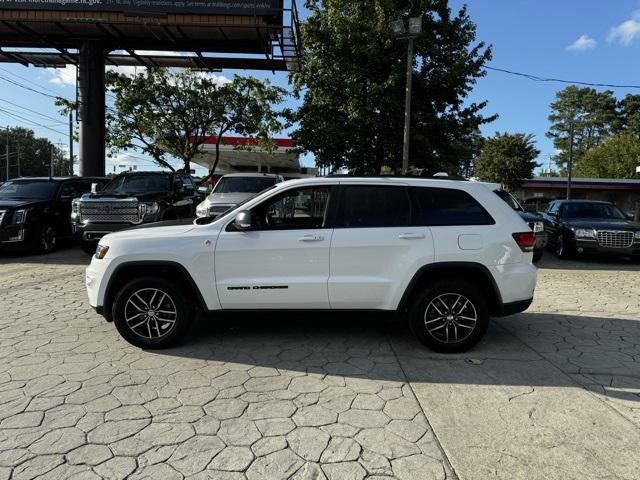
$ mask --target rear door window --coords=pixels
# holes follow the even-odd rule
[[[411,226],[412,207],[407,188],[403,186],[345,185],[342,191],[340,211],[336,227],[349,228],[394,227]]]
[[[449,226],[472,225],[490,225],[495,223],[490,215],[472,196],[463,190],[439,188],[412,187],[411,192],[416,204],[415,214],[413,220],[415,225],[426,226]]]

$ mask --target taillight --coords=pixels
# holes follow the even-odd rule
[[[532,252],[536,242],[536,238],[534,232],[528,231],[530,232],[523,232],[513,233],[512,235],[515,241],[523,252]]]

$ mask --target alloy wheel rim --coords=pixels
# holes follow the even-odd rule
[[[48,226],[41,232],[41,245],[42,249],[46,252],[51,251],[55,247],[56,241],[55,231],[52,226]]]
[[[130,296],[125,305],[125,321],[131,331],[141,337],[148,339],[157,340],[169,334],[174,328],[177,318],[177,309],[173,300],[167,293],[155,288],[145,288],[136,291]]]
[[[463,295],[458,293],[444,293],[431,300],[427,306],[424,313],[424,324],[426,329],[430,336],[440,342],[447,343],[457,343],[462,341],[469,337],[475,329],[478,320],[478,316],[473,302]]]

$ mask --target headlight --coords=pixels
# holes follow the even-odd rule
[[[196,211],[196,215],[199,217],[203,217],[207,216],[207,213],[208,211],[206,207],[197,207]]]
[[[542,222],[535,222],[533,228],[533,232],[536,233],[543,232],[544,230],[544,223]]]
[[[18,225],[26,223],[27,215],[30,209],[21,209],[23,210],[18,210],[14,212],[13,217],[13,224],[18,224]]]
[[[640,240],[640,231],[636,231],[634,235],[635,239],[636,239]]]
[[[95,258],[99,259],[103,259],[106,255],[109,250],[109,247],[107,246],[102,245],[98,244],[96,249]]]
[[[576,229],[575,231],[575,235],[576,237],[585,238],[591,238],[595,239],[596,235],[595,230],[591,229]]]
[[[157,202],[150,202],[145,204],[146,206],[146,214],[154,215],[158,212],[159,206]]]
[[[72,202],[72,213],[77,214],[79,213],[80,201],[80,199],[74,199]]]

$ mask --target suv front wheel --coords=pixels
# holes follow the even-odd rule
[[[444,353],[454,353],[466,351],[478,343],[484,335],[488,326],[489,315],[485,299],[478,289],[468,282],[453,280],[447,280],[434,283],[424,292],[412,306],[409,312],[410,327],[421,342],[433,351]]]
[[[182,289],[175,285],[161,279],[150,277],[143,277],[134,280],[125,285],[117,294],[114,301],[112,313],[115,326],[124,339],[135,346],[146,349],[156,349],[165,348],[175,345],[188,329],[192,321],[193,311]]]

